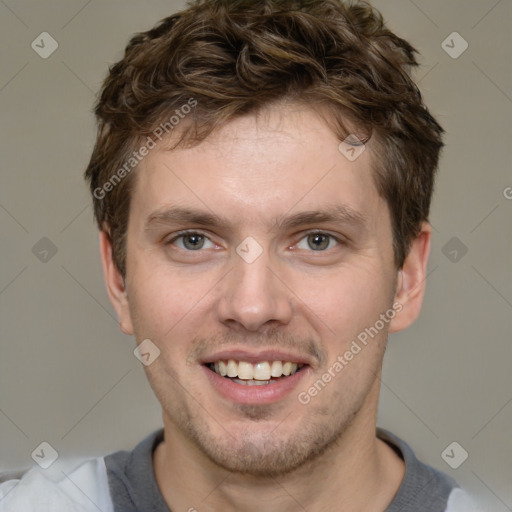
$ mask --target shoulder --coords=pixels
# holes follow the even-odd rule
[[[113,512],[110,496],[105,465],[103,458],[96,458],[83,462],[77,467],[69,471],[62,470],[62,466],[57,470],[52,471],[44,470],[34,467],[21,476],[3,481],[0,485],[0,512],[29,512],[33,511],[42,512],[87,512],[93,510],[97,512],[98,508],[104,512]]]
[[[476,502],[466,491],[460,488],[455,488],[451,493],[447,505],[446,512],[484,512],[484,509],[479,505]]]
[[[163,439],[164,433],[162,429],[151,434],[144,439],[131,451],[119,451],[105,457],[105,462],[111,495],[117,511],[127,512],[139,510],[168,511],[168,508],[157,485],[153,467],[153,451]]]
[[[479,512],[483,509],[478,508],[466,491],[462,490],[454,479],[441,471],[430,466],[418,460],[413,451],[407,443],[393,434],[383,429],[377,429],[377,436],[390,445],[405,462],[406,469],[404,477],[399,489],[393,501],[385,512],[398,512],[402,510],[415,510],[415,512],[430,512],[434,511],[451,512]]]
[[[163,429],[150,435],[142,441],[131,451],[119,451],[106,456],[75,463],[68,461],[59,461],[47,469],[43,470],[36,466],[23,474],[0,479],[0,512],[80,512],[99,511],[106,512],[140,510],[168,510],[158,489],[152,466],[152,452],[163,438]]]

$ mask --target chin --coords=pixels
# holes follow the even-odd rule
[[[255,422],[253,431],[244,421],[244,427],[236,436],[221,428],[214,433],[207,425],[202,424],[200,429],[197,423],[188,422],[185,433],[208,459],[216,465],[225,470],[235,474],[257,477],[273,478],[285,475],[311,464],[334,446],[344,431],[346,422],[339,424],[333,424],[333,418],[322,417],[324,421],[313,422],[309,421],[302,425],[294,424],[292,432],[289,426],[279,425],[262,431]]]

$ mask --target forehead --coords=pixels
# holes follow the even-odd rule
[[[332,211],[340,206],[360,217],[369,218],[382,215],[382,209],[387,209],[377,192],[372,177],[370,143],[354,161],[339,149],[340,142],[323,117],[312,109],[299,105],[286,105],[270,108],[259,113],[236,118],[217,129],[205,140],[194,147],[173,149],[155,148],[141,163],[137,172],[131,207],[132,213],[147,220],[157,212],[176,207],[200,210],[237,219],[261,223],[266,222],[274,224],[286,214],[295,215],[303,211],[311,212],[326,208]]]

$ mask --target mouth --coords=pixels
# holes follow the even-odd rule
[[[274,384],[299,372],[304,368],[305,364],[296,362],[276,360],[264,361],[253,363],[246,361],[239,361],[231,359],[207,363],[206,367],[210,370],[223,378],[231,380],[234,383],[249,386],[264,386]]]
[[[246,354],[241,352],[214,356],[210,359],[202,362],[201,366],[205,373],[208,381],[216,392],[230,403],[260,405],[275,403],[283,400],[293,395],[293,392],[312,370],[311,366],[303,359],[289,355],[273,353],[260,353],[259,356]]]

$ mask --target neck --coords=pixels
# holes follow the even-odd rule
[[[274,478],[257,477],[231,473],[213,463],[192,441],[181,434],[171,421],[164,417],[165,441],[159,445],[154,455],[154,465],[157,482],[164,498],[171,510],[198,510],[202,512],[227,511],[240,511],[255,512],[264,509],[269,512],[281,512],[296,511],[297,507],[313,512],[330,509],[346,512],[356,512],[368,510],[383,511],[388,507],[399,487],[405,472],[404,463],[388,445],[375,436],[378,390],[378,379],[374,389],[358,413],[337,442],[320,457],[294,472]]]

